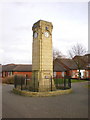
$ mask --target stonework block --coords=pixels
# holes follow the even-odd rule
[[[53,54],[52,49],[52,29],[53,27],[51,22],[43,21],[44,20],[40,20],[34,24],[32,28],[33,32],[33,43],[32,47],[33,45],[32,52],[32,63],[33,79],[33,83],[34,81],[36,85],[38,90],[41,91],[47,91],[47,89],[50,89],[50,81],[51,75],[53,78],[53,56],[52,52]],[[54,86],[53,88],[55,88],[54,81],[52,83],[53,87]]]

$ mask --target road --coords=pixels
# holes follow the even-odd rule
[[[11,92],[11,91],[13,87],[12,85],[3,85],[2,90],[2,112],[3,118],[88,118],[88,88],[84,86],[88,83],[87,82],[83,82],[81,83],[73,83],[72,85],[73,93],[67,94],[69,95],[64,95],[48,97],[28,97],[20,96]]]

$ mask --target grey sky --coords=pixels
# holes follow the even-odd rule
[[[32,62],[32,27],[34,23],[41,19],[42,20],[44,20],[52,22],[53,26],[53,47],[59,49],[63,54],[67,55],[67,51],[70,50],[68,49],[77,43],[81,43],[83,45],[87,48],[88,44],[88,4],[87,2],[81,3],[83,2],[73,3],[67,2],[69,3],[51,2],[47,3],[31,2],[27,3],[15,2],[13,3],[6,3],[0,4],[0,8],[1,8],[0,12],[1,20],[1,30],[2,34],[1,39],[2,41],[0,45],[0,57],[2,54],[2,59],[0,59],[0,63],[4,64],[11,63],[28,64]]]

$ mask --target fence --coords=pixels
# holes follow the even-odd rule
[[[65,77],[61,79],[59,76],[55,77],[53,77],[51,76],[48,80],[49,80],[49,84],[45,83],[44,84],[44,85],[37,83],[36,82],[34,77],[34,80],[33,85],[32,82],[32,78],[28,78],[27,74],[26,76],[21,76],[15,75],[14,78],[14,87],[17,88],[21,89],[22,90],[27,90],[35,92],[38,91],[36,92],[40,91],[37,89],[40,88],[41,85],[42,90],[44,88],[48,90],[46,91],[53,91],[53,82],[54,80],[55,88],[58,89],[65,90],[66,89],[70,89],[71,87],[71,80],[70,76],[65,76]],[[31,84],[32,84],[33,88],[32,90]],[[47,78],[45,79],[47,80]]]
[[[61,76],[57,76],[54,78],[54,82],[57,89],[67,89],[71,88],[71,77],[70,76],[66,76],[63,78],[59,77]]]

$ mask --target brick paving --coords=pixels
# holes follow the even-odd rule
[[[73,93],[66,95],[55,96],[49,97],[28,97],[20,96],[11,92],[11,91],[13,87],[12,85],[3,85],[3,89],[2,90],[3,94],[2,96],[3,100],[2,105],[3,118],[88,118],[88,88],[84,86],[87,85],[87,82],[84,82],[80,83],[73,83],[72,85]]]

